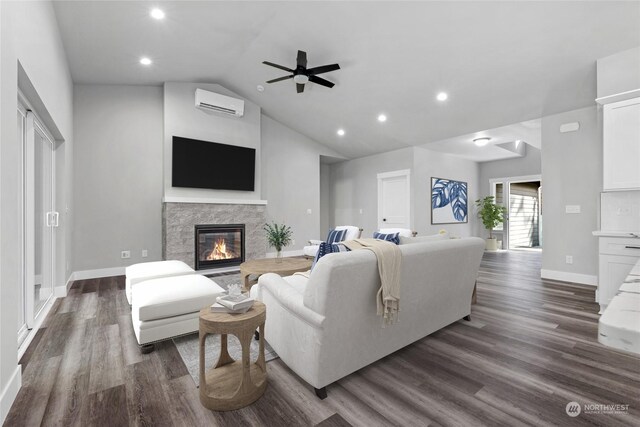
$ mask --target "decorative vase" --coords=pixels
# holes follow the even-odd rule
[[[498,251],[497,238],[487,238],[486,241],[486,250],[489,251]]]
[[[276,261],[277,263],[281,263],[282,261],[282,251],[281,249],[277,249],[276,256]]]

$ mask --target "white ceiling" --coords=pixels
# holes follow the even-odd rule
[[[511,151],[515,146],[524,143],[537,149],[541,148],[541,119],[536,119],[497,128],[475,132],[425,144],[421,147],[436,151],[449,153],[467,159],[480,162],[522,157],[517,151]],[[483,147],[479,147],[474,144],[473,139],[487,137],[491,138],[488,144]],[[517,140],[522,141],[515,145]]]
[[[348,2],[180,1],[158,2],[130,1],[56,1],[54,5],[75,83],[94,84],[160,84],[165,81],[216,82],[262,106],[264,113],[351,158],[413,145],[419,145],[533,119],[546,115],[592,105],[596,96],[596,59],[640,45],[640,2]],[[309,67],[338,62],[342,69],[322,76],[336,83],[333,90],[310,84],[303,94],[297,94],[291,80],[266,86],[265,81],[286,74],[260,63],[265,60],[291,67],[295,62],[297,48],[308,52]],[[168,16],[163,22],[148,17],[151,6],[161,7]],[[137,60],[145,54],[154,60],[152,67],[142,67]],[[449,92],[449,100],[443,103],[434,100],[439,90]],[[375,120],[381,111],[390,118],[382,125]],[[340,126],[347,131],[343,138],[335,134]],[[267,87],[263,93],[255,91],[259,83]]]

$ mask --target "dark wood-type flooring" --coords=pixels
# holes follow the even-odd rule
[[[123,276],[75,282],[68,296],[58,300],[22,359],[23,385],[4,425],[9,426],[55,425],[59,426],[126,425],[162,426],[249,425],[286,426],[334,426],[503,425],[508,426],[531,425],[640,425],[640,357],[603,347],[596,341],[598,316],[592,287],[540,280],[540,254],[533,252],[485,253],[478,281],[478,304],[473,306],[471,322],[459,321],[329,386],[327,400],[317,400],[312,388],[292,373],[280,359],[268,363],[269,385],[263,398],[243,410],[223,413],[206,410],[200,404],[197,389],[171,340],[163,343],[151,354],[141,355],[133,335]],[[584,413],[584,403],[629,404],[629,414],[608,415]],[[572,419],[564,410],[570,400],[583,404],[583,413]]]

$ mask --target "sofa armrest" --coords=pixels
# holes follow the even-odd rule
[[[304,306],[303,299],[303,295],[296,291],[291,285],[278,275],[273,273],[267,273],[259,277],[259,285],[262,294],[269,293],[279,304],[293,315],[305,322],[316,328],[322,328],[325,317]]]
[[[308,241],[310,245],[319,245],[324,241],[320,240],[316,240],[312,239]]]

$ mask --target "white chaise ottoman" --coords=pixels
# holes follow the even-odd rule
[[[195,274],[154,279],[136,283],[132,290],[133,301],[132,308],[132,322],[136,338],[144,353],[152,351],[153,347],[151,343],[197,331],[199,327],[199,310],[215,303],[217,297],[222,295],[226,292],[212,280],[204,276]]]
[[[166,277],[188,275],[196,272],[184,262],[175,260],[168,260],[162,261],[142,263],[135,264],[125,268],[126,282],[126,296],[130,305],[132,302],[132,295],[131,290],[134,284],[151,279]]]

